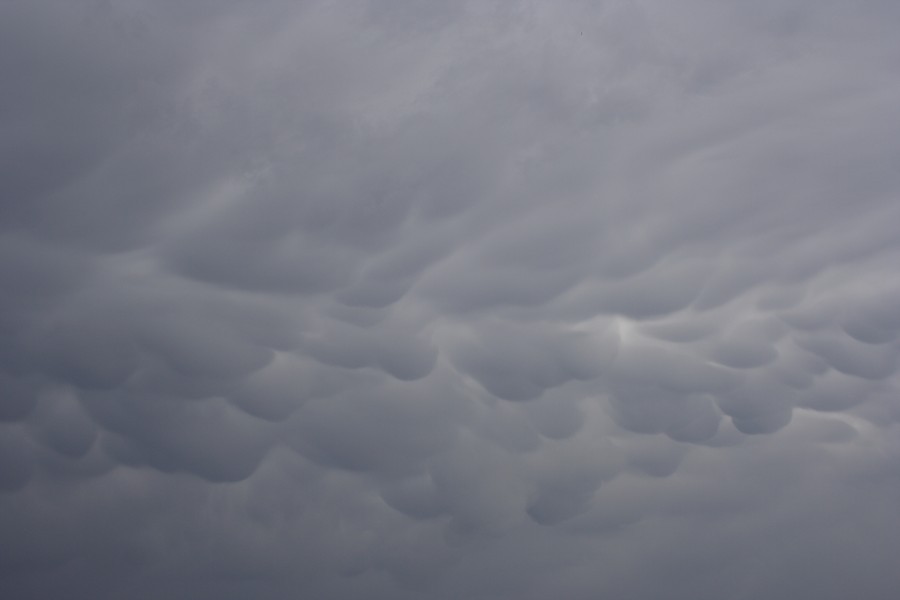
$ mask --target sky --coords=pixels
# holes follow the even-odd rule
[[[0,19],[0,597],[32,599],[593,600],[597,598],[696,600],[895,599],[900,580],[900,46],[900,4],[894,0],[474,0],[457,2],[398,0],[4,0]]]

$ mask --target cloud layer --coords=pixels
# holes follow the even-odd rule
[[[893,2],[610,1],[419,3],[97,1],[11,2],[0,12],[0,386],[0,595],[13,598],[474,598],[892,598],[898,583],[893,559],[900,547],[900,88],[899,11]]]

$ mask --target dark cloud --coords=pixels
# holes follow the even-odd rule
[[[900,394],[900,142],[897,2],[808,1],[477,3],[179,2],[168,0],[9,1],[0,4],[0,506],[0,596],[14,598],[477,598],[894,598],[897,585]]]

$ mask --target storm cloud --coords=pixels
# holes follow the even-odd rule
[[[662,598],[695,599],[895,598],[900,534],[900,21],[898,2],[652,0],[409,2],[97,0],[8,1],[0,5],[0,595],[11,598],[514,599]]]

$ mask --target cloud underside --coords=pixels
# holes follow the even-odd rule
[[[12,2],[0,6],[0,390],[0,592],[4,597],[181,598],[692,598],[893,598],[900,536],[900,269],[900,49],[894,39],[900,13],[893,2],[727,1],[387,3],[114,1]]]

